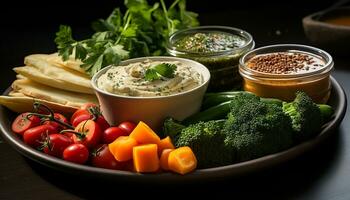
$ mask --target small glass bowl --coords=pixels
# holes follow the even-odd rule
[[[254,48],[255,44],[253,39],[251,35],[247,32],[237,28],[222,26],[203,26],[199,27],[193,28],[178,31],[171,35],[168,41],[167,46],[167,50],[169,54],[173,56],[186,58],[194,60],[201,63],[206,66],[209,70],[211,74],[211,79],[208,87],[208,91],[219,91],[228,90],[241,87],[242,80],[238,72],[238,66],[240,57],[244,54],[250,50]],[[176,48],[176,42],[184,37],[189,35],[193,35],[197,33],[214,33],[218,33],[216,32],[230,34],[238,36],[244,40],[244,44],[237,48],[216,52],[193,52],[180,49]]]
[[[326,103],[329,98],[331,89],[330,74],[334,66],[333,58],[326,52],[320,49],[313,47],[304,45],[292,44],[277,44],[279,45],[274,45],[258,48],[247,53],[240,58],[239,72],[243,79],[243,90],[251,92],[261,97],[276,98],[286,101],[292,101],[295,97],[295,93],[298,91],[305,91],[316,103]],[[295,52],[304,53],[319,58],[324,62],[324,66],[317,70],[303,73],[287,74],[278,74],[266,73],[254,70],[253,70],[246,65],[247,61],[253,57],[261,54],[276,53],[278,52]]]

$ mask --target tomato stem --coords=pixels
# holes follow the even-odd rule
[[[47,111],[50,114],[46,114],[32,113],[33,112],[27,114],[26,118],[29,119],[30,119],[31,116],[37,116],[43,120],[44,121],[52,121],[57,123],[61,125],[70,129],[74,129],[74,127],[69,124],[64,122],[60,120],[55,118],[54,116],[54,112],[47,106],[38,102],[34,102],[33,105],[34,109],[38,111],[41,110]]]
[[[53,116],[54,114],[54,113],[49,107],[45,105],[40,103],[41,102],[35,101],[33,104],[33,106],[36,111],[43,110],[49,112],[49,114]]]
[[[100,110],[99,106],[94,106],[96,107],[91,107],[87,108],[88,112],[93,116],[92,120],[95,121],[96,121],[99,116],[102,115]]]
[[[78,132],[74,130],[64,130],[60,131],[60,134],[65,133],[69,132],[67,133],[72,133],[78,136],[80,140],[81,139],[84,139],[86,135],[80,132]]]
[[[93,157],[94,157],[98,156],[100,152],[104,147],[104,145],[102,145],[102,146],[98,148],[93,150],[91,154]]]
[[[43,150],[46,146],[47,147],[51,150],[52,150],[52,147],[49,136],[48,131],[46,131],[46,135],[45,139],[43,143],[39,148],[41,149],[39,150]]]
[[[45,140],[39,143],[43,144],[42,145],[36,148],[39,150],[40,151],[41,151],[46,147],[48,147],[51,151],[51,144],[50,142],[48,130],[47,130],[45,134]]]

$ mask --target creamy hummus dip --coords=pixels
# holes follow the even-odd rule
[[[107,70],[106,73],[100,76],[97,81],[97,87],[105,91],[115,94],[129,96],[151,97],[154,96],[165,96],[179,93],[193,89],[203,83],[203,78],[201,74],[192,67],[184,63],[177,61],[158,61],[144,60],[146,61],[133,63],[125,66],[114,66]],[[145,73],[147,69],[162,63],[172,64],[176,65],[175,73],[173,78],[169,78],[163,77],[159,80],[149,81],[145,79]]]

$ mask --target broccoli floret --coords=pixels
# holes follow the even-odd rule
[[[294,101],[289,103],[283,102],[283,111],[288,115],[289,115],[292,120],[292,126],[295,132],[295,138],[297,142],[303,141],[309,139],[317,134],[321,127],[323,123],[323,118],[322,114],[318,105],[314,103],[310,97],[306,93],[302,92],[297,92]]]
[[[186,128],[186,126],[181,124],[181,123],[172,118],[166,118],[163,124],[163,136],[169,136],[173,141],[177,140],[178,134],[179,136],[182,130],[182,129]]]
[[[171,137],[176,147],[189,146],[193,151],[197,158],[199,168],[204,168],[220,166],[253,159],[284,150],[292,146],[295,142],[299,142],[300,138],[308,137],[321,127],[322,123],[322,119],[327,120],[332,115],[333,111],[331,107],[327,105],[320,105],[314,104],[310,98],[304,93],[298,93],[296,99],[290,103],[283,102],[273,103],[269,99],[261,100],[258,96],[241,94],[234,97],[230,103],[230,111],[226,120],[211,121],[195,123],[187,127],[172,119],[167,119],[164,124],[164,134]],[[296,135],[299,140],[295,140]]]
[[[198,161],[198,168],[204,168],[213,167],[226,165],[232,163],[230,155],[224,144],[224,141],[226,136],[222,133],[223,121],[210,121],[206,122],[201,122],[193,124],[182,130],[175,142],[175,147],[189,146],[193,151]]]
[[[231,149],[232,161],[239,162],[249,160],[280,151],[290,147],[293,143],[291,119],[283,112],[282,108],[277,105],[260,101],[259,97],[252,97],[241,95],[233,98],[231,105],[231,111],[228,115],[228,119],[225,123],[223,131],[226,136],[225,145],[228,149]]]
[[[317,105],[321,112],[322,118],[323,123],[327,122],[332,116],[334,112],[333,108],[331,106],[324,104],[317,104]]]

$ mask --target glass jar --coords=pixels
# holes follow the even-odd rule
[[[221,26],[202,26],[200,27],[192,28],[176,32],[172,35],[170,37],[167,44],[167,50],[170,55],[178,57],[188,58],[196,61],[201,63],[206,66],[209,70],[211,74],[210,82],[208,87],[208,91],[219,91],[230,90],[236,88],[241,88],[242,84],[242,79],[238,72],[238,66],[239,60],[243,54],[254,48],[255,44],[251,35],[245,31],[236,28]],[[217,33],[222,34],[231,35],[240,39],[241,43],[238,47],[233,48],[226,50],[220,50],[212,52],[200,52],[181,48],[177,45],[180,40],[186,37],[194,35],[198,33]]]
[[[329,98],[331,89],[330,74],[334,66],[332,57],[326,52],[320,49],[314,47],[294,44],[281,44],[277,45],[274,45],[258,48],[247,53],[240,59],[239,72],[243,78],[243,90],[251,92],[261,97],[277,98],[286,101],[291,101],[294,99],[296,91],[305,91],[316,103],[326,103]],[[251,69],[246,65],[249,60],[255,56],[263,54],[277,53],[280,52],[295,52],[315,57],[323,61],[323,66],[313,71],[300,73],[280,74],[265,73]]]

